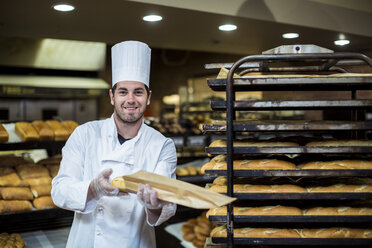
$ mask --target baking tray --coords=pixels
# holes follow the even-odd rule
[[[328,193],[234,193],[233,196],[241,200],[372,200],[372,193],[332,193],[326,192]]]
[[[245,78],[235,78],[233,86],[235,91],[273,91],[271,90],[280,91],[302,91],[311,90],[309,91],[320,90],[326,91],[329,90],[363,90],[368,90],[372,89],[372,76],[354,76],[352,77],[348,76],[332,77],[318,76],[306,77],[299,75],[296,77],[277,77],[273,76],[264,78],[261,76]],[[226,85],[227,79],[207,79],[207,83],[210,88],[215,91],[226,91]]]
[[[303,223],[301,222],[310,223],[372,223],[372,216],[313,216],[296,216],[292,215],[278,216],[245,216],[233,215],[234,222],[247,223]],[[209,216],[209,220],[216,222],[225,223],[227,218],[224,216],[211,215],[213,216]]]
[[[372,107],[372,100],[368,99],[360,100],[343,100],[338,100],[259,100],[237,101],[233,101],[233,106],[234,110],[264,111],[269,110],[313,110],[336,109],[358,109],[363,108]],[[211,109],[219,111],[226,111],[227,108],[226,101],[211,101]]]
[[[372,146],[264,146],[260,147],[256,146],[247,147],[241,146],[235,146],[233,149],[235,154],[334,154],[357,153],[372,153]],[[207,153],[216,155],[219,154],[227,154],[227,150],[226,147],[206,147],[205,150]]]
[[[367,177],[372,176],[372,170],[346,170],[348,169],[342,170],[304,170],[298,169],[300,170],[234,170],[234,176],[241,177],[350,177],[355,177],[353,176],[362,177]],[[228,171],[224,170],[207,170],[204,172],[210,176],[226,176]]]
[[[298,121],[291,121],[287,120],[275,121],[265,121],[247,120],[242,123],[242,121],[235,121],[233,125],[233,131],[243,132],[246,131],[268,131],[266,132],[275,131],[320,131],[351,130],[372,130],[372,121],[304,121],[306,120]],[[203,131],[220,132],[225,132],[227,129],[225,120],[224,123],[218,124],[206,124],[202,125]]]
[[[312,238],[234,238],[234,244],[239,245],[324,245],[331,246],[329,245],[336,246],[354,246],[358,245],[360,246],[369,245],[369,248],[372,244],[372,239],[358,239],[354,238],[332,239],[318,238],[320,239]],[[227,243],[227,238],[212,238],[212,243]]]

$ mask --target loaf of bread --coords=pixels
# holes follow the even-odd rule
[[[32,209],[32,205],[30,201],[24,200],[0,200],[0,214],[14,212],[31,211]]]
[[[233,169],[236,170],[292,170],[296,169],[296,165],[290,162],[274,159],[260,159],[256,160],[233,160]],[[227,170],[227,164],[226,155],[219,155],[211,159],[211,161],[202,166],[201,171],[205,172],[205,170]]]
[[[367,193],[372,192],[372,185],[350,185],[340,184],[336,184],[334,185],[328,186],[312,187],[308,188],[308,192],[315,193],[363,193],[361,192]]]
[[[34,197],[36,198],[42,196],[47,196],[51,195],[51,190],[52,186],[50,185],[39,185],[37,186],[31,186],[31,191]]]
[[[286,206],[277,205],[276,206],[272,206],[250,207],[234,207],[233,210],[233,214],[237,216],[268,216],[297,215],[302,215],[302,211],[299,208]],[[228,207],[224,206],[223,207],[215,208],[210,209],[207,213],[207,217],[216,215],[220,216],[219,215],[223,216],[227,215],[227,208]]]
[[[38,133],[39,135],[39,139],[42,141],[50,140],[54,140],[54,132],[48,124],[47,125],[44,121],[38,120],[36,120],[31,123],[32,125]]]
[[[58,207],[53,203],[51,196],[42,196],[37,198],[36,197],[33,201],[33,204],[35,208],[40,210],[48,208],[54,208]]]
[[[42,165],[36,164],[27,164],[25,165],[20,165],[16,167],[16,169],[21,179],[36,178],[43,177],[47,177],[49,176],[49,172],[47,168]]]
[[[233,146],[240,147],[251,147],[253,146],[264,147],[268,146],[266,147],[289,146],[298,146],[298,144],[294,142],[285,142],[265,141],[258,141],[246,140],[242,139],[244,140],[234,140],[233,142]],[[213,142],[208,146],[210,147],[226,147],[226,140],[220,139],[222,140],[217,140]]]
[[[9,233],[1,233],[0,236],[0,247],[3,248],[21,248],[25,247],[25,241],[23,240],[21,235],[17,233],[7,234]]]
[[[21,164],[33,163],[31,159],[20,157],[12,155],[7,155],[5,156],[0,156],[0,167],[14,167]]]
[[[372,145],[372,141],[368,140],[327,140],[323,141],[313,141],[306,144],[306,146],[370,146]]]
[[[39,134],[31,124],[27,122],[16,122],[15,125],[15,130],[16,134],[20,137],[22,141],[35,141],[39,140]]]
[[[339,160],[335,161],[315,161],[309,162],[299,165],[299,168],[306,170],[309,169],[309,170],[314,169],[337,169],[335,170],[344,169],[356,169],[360,170],[369,169],[367,170],[372,169],[372,161],[354,160]]]
[[[372,215],[372,208],[362,208],[342,207],[314,207],[316,208],[312,208],[304,210],[303,213],[305,215],[317,215],[315,216],[322,215],[342,215],[340,216],[349,215]]]
[[[49,171],[50,176],[53,178],[57,175],[60,167],[59,165],[48,165],[46,166]]]
[[[21,185],[26,186],[31,186],[46,185],[50,185],[52,180],[50,176],[45,176],[47,177],[31,178],[24,179],[21,181]]]
[[[265,228],[252,228],[246,227],[244,228],[235,228],[234,231],[234,237],[237,238],[300,238],[300,236],[295,229],[287,229]],[[226,227],[225,225],[214,228],[211,232],[211,237],[227,237],[227,232]]]
[[[9,139],[9,135],[7,131],[1,123],[0,124],[0,142],[7,142]]]
[[[30,188],[26,187],[0,187],[0,195],[2,199],[7,200],[31,200],[34,198]]]
[[[302,238],[372,238],[372,229],[365,229],[349,228],[333,227],[333,228],[311,229],[298,229],[297,231]]]
[[[61,154],[57,154],[59,155],[56,155],[52,157],[46,158],[38,161],[37,164],[40,164],[45,166],[50,165],[59,165],[62,159],[62,158]]]
[[[79,126],[75,121],[68,120],[66,121],[62,121],[61,123],[70,133],[71,134],[75,129],[75,128]]]
[[[9,167],[0,167],[0,186],[19,186],[21,182],[21,180],[13,168]]]
[[[54,133],[54,139],[57,141],[63,141],[67,140],[70,134],[71,134],[59,121],[53,120],[49,120],[45,122],[52,128],[52,129]]]
[[[202,213],[202,215],[198,217],[195,219],[191,219],[181,226],[181,230],[183,234],[183,239],[187,241],[192,242],[195,247],[199,247],[201,248],[203,247],[207,237],[209,237],[210,232],[214,225],[213,223],[209,222],[209,220]]]
[[[281,185],[261,185],[241,184],[234,184],[233,187],[234,193],[304,193],[308,191],[304,188],[296,185],[285,184]],[[209,188],[209,190],[210,190],[217,193],[226,193],[227,191],[227,186],[221,185],[214,185]]]

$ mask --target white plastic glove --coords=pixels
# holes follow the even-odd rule
[[[165,203],[164,201],[159,200],[157,196],[157,193],[154,189],[153,191],[147,183],[144,188],[142,184],[139,184],[137,195],[138,199],[141,204],[142,205],[148,209],[158,209],[162,208]]]
[[[112,173],[112,169],[104,169],[95,179],[94,178],[90,184],[90,188],[92,192],[93,197],[97,199],[99,199],[103,196],[115,196],[119,194],[119,189],[113,186],[109,183],[109,178]]]

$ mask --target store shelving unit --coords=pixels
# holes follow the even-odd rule
[[[213,155],[222,154],[227,154],[227,171],[210,170],[205,172],[211,175],[227,175],[227,194],[240,200],[285,200],[289,201],[298,200],[310,202],[325,200],[353,200],[372,199],[372,193],[245,193],[233,193],[233,181],[235,177],[295,177],[364,177],[372,175],[372,170],[273,170],[233,171],[233,156],[244,154],[250,156],[284,155],[289,154],[299,156],[327,157],[334,158],[338,157],[367,158],[372,151],[372,146],[335,146],[331,147],[317,146],[309,147],[302,144],[298,146],[280,146],[272,147],[264,146],[234,147],[233,142],[236,137],[236,133],[244,131],[261,133],[270,132],[278,133],[287,132],[301,134],[316,132],[348,132],[350,139],[365,138],[365,132],[372,129],[372,122],[357,119],[357,111],[372,107],[372,99],[356,99],[356,90],[372,90],[372,75],[348,74],[343,69],[333,66],[340,60],[357,60],[362,61],[372,67],[372,60],[361,54],[324,52],[314,46],[314,53],[301,53],[305,46],[294,45],[291,53],[283,54],[275,52],[244,57],[231,66],[227,79],[213,79],[207,80],[209,87],[216,91],[226,91],[226,101],[211,102],[212,110],[225,110],[227,114],[226,123],[203,126],[204,131],[217,132],[226,132],[226,147],[207,147],[206,152]],[[236,245],[306,245],[313,246],[317,245],[336,246],[353,245],[372,246],[372,239],[331,239],[287,238],[233,238],[234,223],[264,223],[272,224],[278,223],[290,226],[306,224],[350,224],[363,226],[370,224],[371,216],[233,216],[233,204],[229,204],[227,210],[227,216],[210,216],[211,220],[226,223],[227,229],[227,238],[212,238],[213,243],[227,243],[228,247]],[[342,109],[346,108],[352,110],[352,117],[344,121],[315,121],[311,120],[295,121],[246,121],[236,120],[236,111],[241,110],[251,111],[274,110],[309,110]],[[351,99],[331,100],[283,100],[235,101],[235,94],[239,91],[289,91],[328,91],[339,90],[351,92]],[[261,66],[252,71],[268,73],[274,71],[276,75],[262,75],[234,78],[232,76],[246,65],[255,62]],[[278,62],[284,63],[301,62],[301,66],[282,69],[271,65]],[[290,71],[291,75],[282,75],[278,76],[278,72]],[[336,76],[329,75],[335,71],[342,72]],[[312,62],[312,66],[302,66],[308,62]],[[305,71],[307,75],[316,73],[321,75],[304,76]]]

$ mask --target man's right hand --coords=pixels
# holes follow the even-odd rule
[[[119,189],[113,186],[109,183],[109,178],[112,173],[112,169],[105,169],[96,178],[92,180],[89,186],[89,190],[92,198],[99,199],[103,196],[115,196],[119,194]]]

